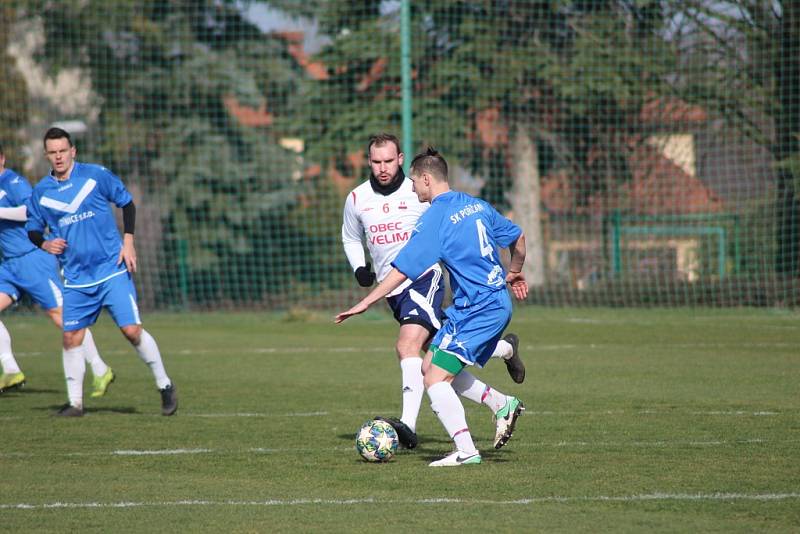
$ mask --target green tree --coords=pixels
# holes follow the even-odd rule
[[[295,237],[284,221],[300,190],[292,176],[298,166],[295,154],[280,146],[281,133],[272,127],[243,124],[230,109],[231,103],[274,116],[291,112],[299,71],[280,38],[265,35],[242,16],[240,2],[201,0],[182,1],[132,0],[113,2],[98,0],[55,2],[30,0],[26,12],[43,19],[47,42],[42,60],[54,68],[80,65],[91,77],[93,86],[103,99],[99,132],[90,136],[87,153],[139,185],[160,205],[165,237],[166,260],[163,269],[170,278],[165,284],[164,299],[174,300],[179,290],[195,301],[227,298],[238,300],[258,299],[282,286],[277,282],[291,273],[292,266],[279,252],[284,240]]]
[[[727,125],[766,148],[774,161],[777,174],[777,193],[775,203],[776,256],[774,264],[775,272],[793,277],[800,273],[800,204],[797,197],[800,155],[800,63],[796,60],[800,52],[800,4],[792,0],[777,0],[771,1],[745,0],[707,1],[693,0],[668,3],[676,19],[685,20],[690,27],[690,38],[685,39],[684,48],[698,63],[691,76],[677,79],[676,90],[688,101],[697,102],[724,118]]]
[[[412,67],[414,75],[414,145],[429,142],[486,182],[481,195],[498,205],[507,207],[524,198],[531,201],[515,207],[520,218],[539,208],[538,175],[555,166],[567,167],[583,203],[594,193],[614,195],[615,185],[629,177],[625,162],[632,134],[641,134],[639,115],[645,103],[671,92],[664,79],[675,69],[675,55],[670,43],[658,32],[665,20],[658,1],[568,1],[502,2],[430,0],[412,3]],[[315,158],[334,157],[345,165],[344,154],[360,149],[369,134],[379,130],[399,130],[401,121],[398,11],[386,10],[386,2],[360,2],[321,6],[316,15],[322,28],[333,40],[318,56],[331,73],[327,79],[308,82],[304,132]],[[544,281],[537,213],[525,223],[536,261],[530,280]],[[505,132],[505,140],[491,144],[481,138],[480,115],[488,110],[496,112],[497,120],[489,127]]]
[[[12,26],[15,22],[17,14],[13,4],[3,3],[0,7],[0,88],[0,145],[2,145],[9,165],[19,165],[21,153],[19,150],[22,142],[19,132],[20,128],[26,123],[28,116],[28,96],[26,82],[17,70],[15,60],[7,53]],[[20,173],[24,169],[19,168]]]

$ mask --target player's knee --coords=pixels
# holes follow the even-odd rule
[[[81,329],[74,331],[67,331],[63,332],[62,341],[63,339],[63,349],[68,350],[73,349],[81,345],[84,337],[85,329]]]
[[[414,341],[400,340],[396,343],[396,354],[400,360],[411,357],[419,357],[422,348],[420,344]]]
[[[123,334],[130,343],[135,346],[138,346],[141,341],[141,337],[142,329],[140,325],[128,325],[120,328]]]

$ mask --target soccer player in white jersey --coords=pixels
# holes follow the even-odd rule
[[[453,386],[466,367],[472,365],[483,366],[490,358],[494,347],[511,318],[512,307],[506,284],[517,299],[525,299],[529,288],[521,271],[525,258],[525,239],[520,228],[500,214],[487,202],[463,193],[449,190],[447,163],[435,150],[429,148],[427,152],[416,156],[411,165],[411,176],[416,194],[421,202],[431,202],[431,207],[419,219],[409,241],[392,262],[393,268],[373,291],[352,308],[337,315],[336,322],[341,322],[353,315],[362,313],[407,280],[417,278],[433,261],[442,261],[450,274],[453,291],[453,305],[446,310],[447,321],[432,340],[423,365],[424,381],[433,409],[455,444],[456,451],[430,464],[434,467],[481,464],[481,457],[473,442],[465,417],[465,412]],[[516,398],[506,416],[511,435],[516,419],[525,407]],[[509,271],[505,271],[500,261],[499,248],[508,248],[511,253]]]
[[[420,202],[402,168],[404,154],[399,149],[399,140],[393,135],[384,133],[370,137],[367,148],[371,174],[369,179],[350,192],[344,206],[342,233],[344,250],[358,282],[363,287],[370,287],[375,280],[382,281],[392,269],[391,263],[408,241],[418,219],[431,206],[426,202]],[[427,350],[431,338],[441,328],[443,316],[441,308],[444,292],[441,267],[434,260],[419,276],[406,280],[387,294],[387,302],[400,326],[395,348],[400,363],[402,379],[402,413],[400,418],[378,417],[388,422],[396,429],[401,442],[407,449],[417,446],[416,424],[424,390],[420,352]],[[503,411],[516,401],[483,383],[466,371],[454,386],[460,394],[491,409],[498,422],[495,444],[498,449],[510,438]],[[503,339],[498,339],[494,356],[503,358],[513,379],[518,383],[524,380],[525,368],[518,354],[518,337],[510,333]],[[376,268],[374,274],[365,258],[362,239],[366,239],[366,244]]]
[[[5,166],[6,160],[2,146],[0,146],[0,248],[3,254],[3,261],[0,265],[0,312],[8,308],[26,293],[46,312],[56,326],[62,330],[62,286],[55,257],[35,247],[29,240],[25,231],[27,216],[25,202],[31,195],[31,186],[25,178]],[[10,335],[4,324],[0,321],[0,363],[3,373],[0,377],[0,393],[21,387],[25,384],[26,378],[13,354]],[[114,373],[101,358],[94,343],[91,332],[87,330],[83,344],[85,360],[90,364],[94,376],[92,397],[103,397],[114,378]]]
[[[30,241],[44,250],[59,257],[64,272],[63,319],[63,362],[69,400],[56,415],[78,418],[83,415],[83,382],[85,371],[82,343],[88,326],[95,323],[103,307],[107,308],[121,331],[151,371],[161,395],[162,415],[174,415],[178,406],[176,389],[165,370],[157,344],[150,334],[142,328],[132,276],[138,266],[134,244],[135,208],[132,197],[118,177],[102,166],[75,162],[76,150],[68,133],[60,128],[49,128],[44,137],[45,154],[53,170],[39,181],[27,203],[28,217],[26,227]],[[123,209],[124,239],[120,238],[109,202]],[[50,233],[45,240],[44,233],[48,228]]]

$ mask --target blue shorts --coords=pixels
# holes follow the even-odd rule
[[[125,272],[92,286],[79,288],[69,287],[64,287],[64,300],[63,317],[64,331],[73,331],[88,327],[95,323],[103,307],[107,308],[115,322],[120,328],[128,325],[141,324],[137,303],[137,296],[135,286],[129,272]]]
[[[507,290],[489,293],[485,298],[464,308],[450,307],[445,311],[448,320],[435,336],[431,343],[440,349],[454,355],[467,365],[477,365],[482,368],[490,358],[510,321],[512,313],[512,305]]]
[[[57,257],[40,249],[35,249],[25,255],[7,259],[0,265],[0,292],[7,294],[15,301],[19,300],[22,292],[29,294],[36,303],[44,309],[48,310],[62,306],[62,282],[59,274]]]
[[[444,289],[441,272],[437,270],[431,270],[416,280],[398,295],[387,297],[387,302],[393,313],[396,320],[401,324],[418,324],[427,329],[431,335],[441,328],[443,313],[441,308],[444,295]]]

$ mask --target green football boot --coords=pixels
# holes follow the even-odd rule
[[[499,449],[505,445],[512,436],[516,423],[517,419],[525,409],[521,401],[515,397],[509,397],[504,407],[499,410],[495,413],[496,427],[496,433],[494,443],[494,448]]]
[[[115,375],[112,369],[109,367],[104,375],[98,377],[94,377],[93,382],[93,387],[94,389],[90,396],[93,398],[103,397],[106,393],[110,385],[115,379]]]
[[[21,372],[15,373],[5,373],[0,376],[0,393],[13,389],[19,388],[25,385],[26,379],[25,375]]]

